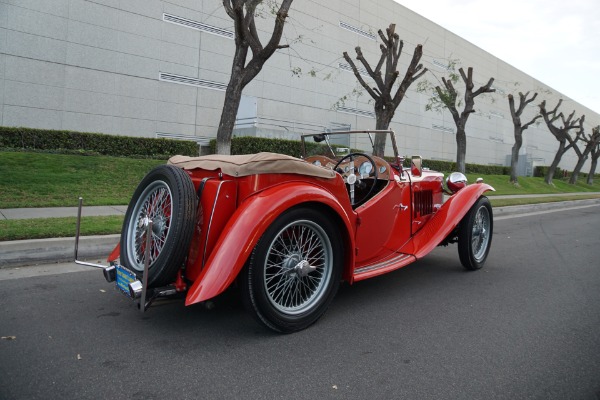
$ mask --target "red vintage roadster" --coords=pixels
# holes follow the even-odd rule
[[[422,258],[437,246],[457,242],[460,262],[466,269],[475,270],[483,266],[491,246],[493,222],[492,208],[484,193],[495,189],[481,182],[467,185],[464,174],[452,173],[443,187],[443,174],[423,169],[420,157],[412,157],[410,168],[403,167],[404,158],[399,156],[394,133],[390,131],[354,131],[302,136],[303,158],[271,153],[231,156],[174,157],[149,172],[136,189],[125,216],[120,242],[108,259],[112,265],[103,268],[105,278],[138,303],[142,312],[157,298],[175,295],[184,296],[186,305],[208,301],[237,282],[246,306],[259,322],[276,331],[291,332],[306,328],[322,316],[333,299],[342,280],[350,284],[395,270]],[[377,132],[386,134],[394,154],[392,161],[350,148],[368,148]]]

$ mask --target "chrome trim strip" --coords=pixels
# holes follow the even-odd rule
[[[405,260],[413,256],[409,254],[402,253],[397,256],[391,259],[374,264],[362,267],[355,270],[354,273],[355,275],[380,269],[388,267],[394,264]]]
[[[80,235],[80,231],[82,212],[83,198],[79,196],[78,203],[78,208],[76,224],[75,246],[74,247],[74,260],[75,264],[103,269],[107,266],[99,264],[90,263],[78,260],[78,250]]]
[[[202,262],[202,266],[204,267],[206,260],[206,251],[211,227],[214,214],[222,185],[225,181],[221,181],[219,184],[213,205],[208,225],[206,231],[206,240],[204,246]]]

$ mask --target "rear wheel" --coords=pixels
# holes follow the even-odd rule
[[[487,197],[482,196],[478,200],[472,207],[460,223],[458,235],[458,243],[459,257],[462,264],[467,270],[475,270],[479,269],[483,266],[488,255],[492,240],[493,222],[493,217],[491,205]]]
[[[141,278],[143,272],[146,255],[146,242],[148,222],[152,221],[151,241],[149,257],[148,287],[162,286],[172,283],[176,273],[183,263],[187,254],[194,227],[196,206],[197,202],[194,187],[190,177],[182,169],[169,165],[161,165],[150,171],[139,184],[130,202],[125,217],[121,237],[121,263]]]
[[[281,332],[294,332],[310,326],[325,312],[336,293],[340,282],[343,262],[343,248],[338,231],[331,221],[318,211],[307,208],[295,208],[281,215],[265,232],[254,249],[249,263],[242,276],[242,292],[245,305],[261,323],[271,329]]]

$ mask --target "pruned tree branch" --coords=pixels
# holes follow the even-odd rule
[[[514,131],[515,143],[512,148],[511,159],[511,169],[510,182],[518,184],[517,171],[519,152],[523,142],[522,138],[523,132],[540,118],[542,117],[539,112],[527,122],[524,125],[521,120],[521,116],[527,105],[528,105],[535,100],[538,94],[534,92],[533,96],[529,97],[529,92],[524,94],[519,91],[519,103],[518,107],[515,107],[514,95],[510,94],[508,96],[509,106],[514,127]]]
[[[551,111],[547,111],[546,106],[546,100],[542,101],[539,106],[541,114],[548,128],[551,133],[559,143],[559,145],[553,161],[548,170],[545,177],[545,182],[552,185],[552,180],[557,167],[565,152],[574,147],[579,155],[581,153],[576,143],[581,139],[583,124],[585,116],[574,119],[575,111],[573,111],[566,119],[563,113],[558,113],[558,109],[562,103],[562,99],[560,99],[555,107]],[[574,138],[569,134],[572,129],[580,129]],[[557,126],[555,122],[560,119],[562,126]]]
[[[400,83],[396,84],[401,73],[397,70],[404,44],[395,31],[395,24],[390,24],[386,31],[378,30],[378,34],[382,42],[380,46],[381,54],[374,70],[364,56],[360,47],[355,47],[356,57],[375,85],[368,84],[358,70],[357,66],[346,52],[343,53],[344,58],[353,70],[355,76],[360,84],[374,100],[374,106],[376,117],[376,129],[384,130],[388,128],[396,110],[411,84],[418,79],[427,71],[420,62],[423,52],[421,45],[416,46],[410,63]],[[383,155],[385,147],[385,136],[376,135],[374,155]],[[385,71],[381,71],[385,66]]]
[[[293,0],[282,0],[275,14],[273,31],[266,45],[261,41],[255,21],[258,7],[264,0],[222,0],[223,7],[227,15],[233,20],[235,33],[235,48],[230,79],[226,91],[223,109],[217,133],[217,153],[222,154],[229,154],[232,133],[243,90],[258,74],[267,60],[279,49],[288,47],[287,44],[280,44],[286,19]],[[252,55],[248,62],[249,49]]]
[[[484,93],[491,93],[496,91],[492,87],[495,78],[490,78],[486,85],[481,86],[475,91],[473,91],[475,85],[473,79],[473,68],[469,67],[466,73],[463,68],[459,68],[459,73],[465,86],[464,99],[464,108],[460,113],[457,106],[458,93],[454,87],[451,79],[442,78],[442,82],[445,88],[445,91],[439,86],[435,86],[435,91],[440,101],[450,112],[457,128],[456,136],[457,146],[457,169],[461,172],[465,173],[466,145],[466,134],[465,129],[468,118],[471,113],[475,112],[474,108],[475,98]]]

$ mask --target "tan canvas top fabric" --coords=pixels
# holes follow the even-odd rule
[[[275,153],[261,152],[261,153],[246,155],[212,155],[196,157],[183,156],[179,155],[169,158],[168,163],[187,170],[198,168],[208,170],[215,170],[220,169],[222,173],[232,176],[240,177],[258,174],[279,173],[287,173],[305,175],[326,178],[334,178],[335,174],[332,170],[311,164],[301,159],[285,155]]]

